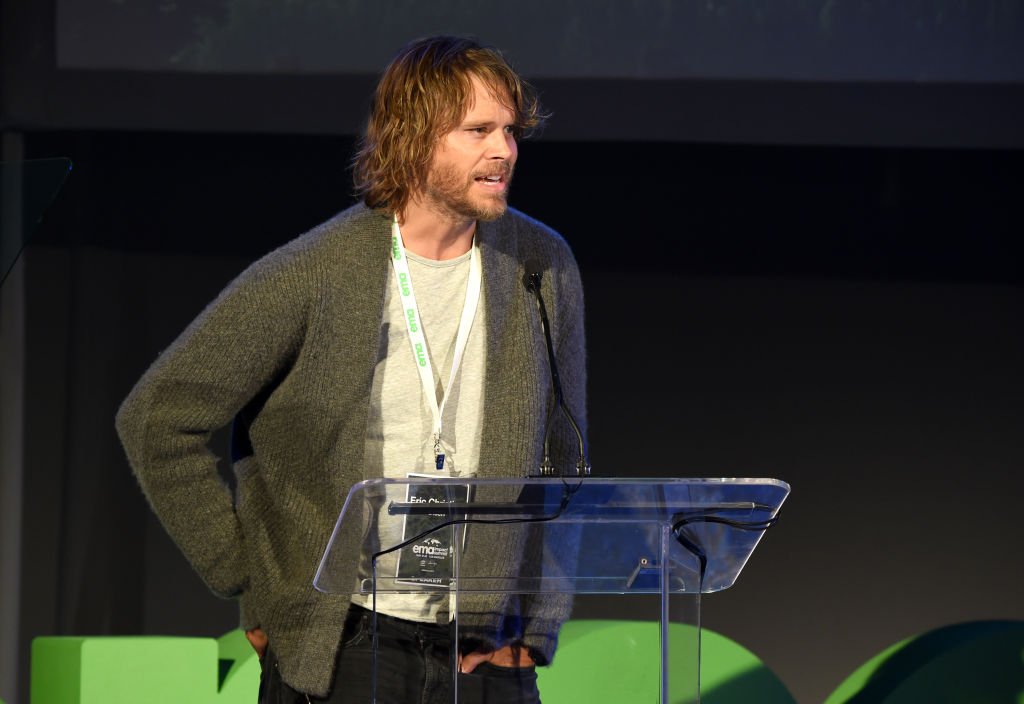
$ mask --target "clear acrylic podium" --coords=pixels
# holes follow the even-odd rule
[[[637,682],[637,701],[681,704],[700,701],[700,595],[731,587],[788,494],[789,485],[773,479],[533,479],[413,478],[363,481],[351,489],[315,578],[315,588],[328,593],[349,594],[375,612],[412,595],[414,603],[430,603],[436,621],[450,624],[454,643],[491,647],[520,642],[543,659],[553,649],[561,623],[581,614],[606,618],[628,613],[659,621],[660,682]],[[458,673],[455,647],[451,647],[449,697],[458,703],[464,675]]]

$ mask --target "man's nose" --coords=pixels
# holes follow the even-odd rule
[[[514,157],[517,151],[517,146],[514,135],[503,130],[497,130],[489,137],[488,148],[488,157],[498,159],[510,159]]]

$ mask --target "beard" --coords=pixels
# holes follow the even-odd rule
[[[507,195],[511,182],[513,167],[506,163],[499,172],[503,177],[506,187],[499,193],[477,193],[475,188],[476,178],[485,175],[492,175],[496,172],[471,174],[467,177],[459,172],[454,166],[445,166],[434,169],[429,173],[424,194],[426,201],[440,214],[450,220],[470,219],[484,221],[492,221],[502,216],[507,210]]]

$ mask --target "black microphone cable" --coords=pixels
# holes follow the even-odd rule
[[[699,565],[699,580],[698,591],[702,593],[707,567],[708,559],[706,553],[700,545],[685,534],[684,529],[689,525],[697,523],[713,523],[725,525],[735,529],[749,531],[764,531],[776,524],[778,520],[777,516],[757,521],[743,521],[710,514],[706,510],[682,516],[674,520],[672,527],[673,534],[681,545],[698,559]],[[758,504],[752,508],[756,509],[770,509],[770,507]]]
[[[379,558],[413,544],[442,529],[460,525],[499,525],[540,523],[554,521],[560,517],[568,506],[571,498],[582,487],[582,481],[577,483],[575,487],[569,485],[562,476],[562,494],[559,505],[554,512],[546,515],[527,517],[512,517],[500,519],[468,518],[454,518],[443,521],[391,547],[375,552],[371,555],[371,566],[373,585],[371,596],[372,609],[376,614],[376,571]]]

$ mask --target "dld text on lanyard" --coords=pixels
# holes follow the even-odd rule
[[[465,351],[480,296],[482,269],[474,235],[470,258],[470,269],[465,301],[457,334],[453,359],[448,381],[443,390],[443,396],[439,406],[435,389],[433,371],[419,310],[414,291],[404,244],[396,215],[392,225],[392,261],[396,276],[414,361],[418,370],[425,397],[433,417],[433,433],[435,464],[437,470],[444,469],[445,455],[442,448],[442,421],[444,408]]]

